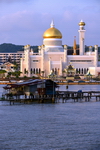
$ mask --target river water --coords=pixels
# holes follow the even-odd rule
[[[48,104],[24,104],[18,105],[18,104],[10,106],[9,103],[0,103],[0,150],[100,150],[100,101],[96,102],[94,99],[93,101],[87,102],[68,102],[64,103]],[[70,85],[68,89],[68,90],[72,90],[76,91],[81,89],[81,90],[85,91],[86,90],[97,90],[97,92],[100,88],[100,85]],[[2,85],[0,85],[0,95],[3,92]],[[64,86],[60,86],[59,90],[66,90]]]

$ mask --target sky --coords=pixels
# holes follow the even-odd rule
[[[71,46],[73,45],[74,37],[75,35],[77,44],[79,44],[79,34],[78,32],[79,28],[78,23],[82,20],[86,23],[85,30],[86,30],[85,35],[85,45],[90,46],[99,45],[100,47],[100,0],[83,0],[85,1],[79,0],[0,0],[0,44],[5,43],[10,43],[18,45],[25,45],[29,44],[33,46],[38,45],[38,46],[43,44],[43,34],[50,26],[51,21],[54,20],[55,27],[63,34],[62,43],[64,46],[65,44]]]

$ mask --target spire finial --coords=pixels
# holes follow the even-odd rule
[[[82,18],[79,24],[79,26],[85,26],[85,22],[83,22]]]
[[[76,50],[76,36],[74,36],[74,42],[73,49]]]
[[[76,55],[76,48],[77,50],[76,41],[76,36],[74,36],[74,41],[73,48],[74,52],[73,55]]]
[[[50,25],[52,29],[53,28],[55,27],[53,19]]]

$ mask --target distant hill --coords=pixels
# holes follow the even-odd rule
[[[11,51],[11,53],[19,51],[23,51],[24,49],[23,50],[24,45],[17,45],[9,43],[2,43],[4,44],[0,44],[0,53],[6,53],[6,52],[10,53]],[[73,48],[73,46],[68,46],[68,51],[69,51],[68,53],[69,55],[74,52],[72,50]],[[31,48],[35,51],[33,52],[38,52],[38,46],[31,46]],[[88,46],[85,46],[85,50],[88,51],[89,50]],[[100,54],[100,47],[98,47],[98,50]],[[79,45],[77,45],[77,48],[79,48]],[[94,47],[93,50],[94,52]],[[79,53],[78,51],[77,53]]]
[[[0,44],[0,52],[5,53],[6,52],[11,53],[9,52],[13,53],[11,52],[23,51],[24,49],[23,50],[24,45],[17,45],[9,43],[2,43],[4,44]],[[34,49],[34,52],[37,52],[38,50],[38,46],[32,46],[30,47]]]

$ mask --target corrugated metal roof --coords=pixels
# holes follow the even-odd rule
[[[28,85],[26,86],[31,85],[41,84],[45,82],[45,80],[37,79],[32,80],[34,79],[30,79],[30,80],[22,82],[18,82],[13,84],[6,85],[6,86],[2,88],[7,89],[9,89],[15,87],[23,86]]]

